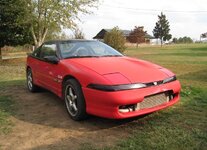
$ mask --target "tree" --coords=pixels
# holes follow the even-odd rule
[[[138,46],[138,44],[146,42],[145,41],[145,37],[146,31],[144,31],[144,27],[140,26],[142,27],[139,27],[135,26],[134,30],[133,30],[130,32],[128,37],[127,38],[128,41],[132,43],[137,43],[137,48]]]
[[[56,35],[55,39],[63,40],[67,40],[71,38],[71,36],[66,34],[67,33],[63,32],[61,33],[57,35]]]
[[[47,41],[56,39],[59,40],[67,40],[72,38],[72,37],[68,35],[64,32],[58,32],[60,31],[56,32],[51,32],[50,34],[50,31],[47,35],[45,40]]]
[[[200,40],[201,42],[201,38],[207,38],[207,32],[200,35]]]
[[[85,35],[84,34],[80,29],[76,28],[74,31],[74,39],[85,39]]]
[[[170,28],[169,21],[167,20],[165,15],[161,12],[161,15],[158,15],[158,21],[157,21],[154,29],[153,30],[153,34],[155,38],[159,38],[161,41],[161,47],[163,43],[163,41],[170,40],[172,36],[169,32],[170,32]]]
[[[48,32],[52,32],[54,30],[60,30],[65,27],[66,28],[75,28],[76,25],[75,20],[79,20],[78,16],[80,13],[85,14],[91,13],[88,9],[91,7],[95,7],[98,1],[99,0],[47,0],[27,0],[29,9],[28,10],[28,22],[31,22],[31,31],[34,42],[36,47],[41,45],[44,41],[48,33]]]
[[[1,0],[0,3],[0,59],[2,58],[2,54],[1,50],[5,45],[12,46],[18,45],[22,45],[26,43],[31,43],[32,40],[30,32],[29,33],[30,28],[29,24],[21,22],[24,20],[26,9],[26,5],[25,1],[19,0]]]
[[[107,32],[104,37],[104,42],[112,47],[117,50],[121,52],[124,52],[125,48],[126,49],[125,45],[125,41],[126,41],[124,36],[122,32],[120,31],[118,27],[114,27],[111,31]]]
[[[204,33],[202,34],[201,35],[202,38],[207,38],[207,33]]]

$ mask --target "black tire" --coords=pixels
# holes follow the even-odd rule
[[[69,115],[73,120],[78,121],[83,120],[87,118],[86,108],[86,104],[85,101],[81,87],[81,85],[74,79],[69,79],[65,81],[63,87],[63,96],[65,104],[65,106]]]
[[[33,82],[33,78],[32,71],[29,67],[27,70],[26,76],[27,74],[27,87],[30,92],[37,92],[39,88],[40,87],[36,86]]]

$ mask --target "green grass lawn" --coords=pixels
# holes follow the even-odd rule
[[[21,85],[25,83],[25,59],[16,59],[12,60],[8,60],[0,61],[0,91],[5,89],[6,87],[15,86]],[[10,133],[11,130],[14,125],[9,118],[11,115],[15,113],[15,102],[11,96],[7,95],[1,95],[1,92],[0,95],[0,135],[2,134],[6,134]]]
[[[177,74],[177,76],[181,83],[182,87],[181,99],[179,103],[168,109],[157,112],[139,120],[139,121],[133,124],[133,128],[131,125],[131,136],[127,139],[122,140],[119,144],[111,149],[178,149],[207,149],[207,44],[194,44],[192,45],[182,45],[159,47],[153,47],[131,48],[127,49],[126,54],[129,56],[138,58],[150,61],[160,65],[164,67],[168,68]]]
[[[207,149],[207,44],[190,44],[188,45],[171,45],[162,47],[154,46],[150,47],[130,48],[126,50],[125,54],[129,56],[150,61],[154,63],[158,64],[171,70],[177,74],[178,80],[180,80],[182,86],[181,99],[179,103],[168,109],[163,110],[133,121],[124,126],[123,129],[128,131],[130,136],[125,139],[120,139],[119,143],[114,143],[114,146],[110,147],[104,147],[101,149],[127,149],[131,150],[140,149],[140,150],[147,149],[182,149],[186,150],[193,149]],[[24,72],[25,65],[24,61],[5,61],[0,63],[0,90],[6,87],[17,85],[24,84],[25,74],[25,70]],[[10,122],[6,123],[11,113],[9,108],[12,108],[14,104],[9,97],[1,96],[0,94],[0,130],[4,131],[5,124],[10,124]],[[83,149],[96,149],[91,142],[91,144],[83,146]]]
[[[13,123],[9,120],[9,116],[13,114],[14,113],[14,109],[15,105],[14,107],[15,104],[11,97],[7,96],[0,96],[0,135],[2,134],[6,134],[10,132],[13,126]]]
[[[129,56],[138,58],[150,61],[160,65],[164,67],[168,68],[177,74],[177,76],[181,83],[182,87],[181,99],[179,103],[172,107],[168,109],[161,111],[157,112],[139,120],[137,123],[133,124],[132,133],[129,139],[122,141],[112,149],[206,149],[207,145],[207,44],[195,44],[191,45],[180,45],[160,47],[142,47],[137,49],[133,48],[127,49],[126,54]]]

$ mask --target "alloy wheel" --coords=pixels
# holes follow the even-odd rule
[[[65,93],[65,98],[66,106],[68,111],[71,115],[72,116],[76,116],[77,112],[78,114],[77,101],[77,97],[76,93],[74,89],[71,85],[67,85]]]

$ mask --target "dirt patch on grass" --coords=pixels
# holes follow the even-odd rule
[[[78,149],[85,145],[90,144],[96,147],[108,146],[112,146],[114,142],[121,139],[127,135],[127,130],[123,130],[123,126],[127,126],[128,123],[133,121],[131,120],[110,120],[91,116],[87,120],[79,122],[74,121],[70,119],[68,115],[64,106],[63,101],[53,94],[47,91],[43,91],[38,93],[32,93],[28,92],[24,86],[18,86],[1,90],[0,95],[11,95],[16,102],[18,107],[18,111],[10,118],[15,125],[12,130],[11,134],[0,136],[0,142],[1,148],[6,149],[14,149],[18,150],[31,149]]]

